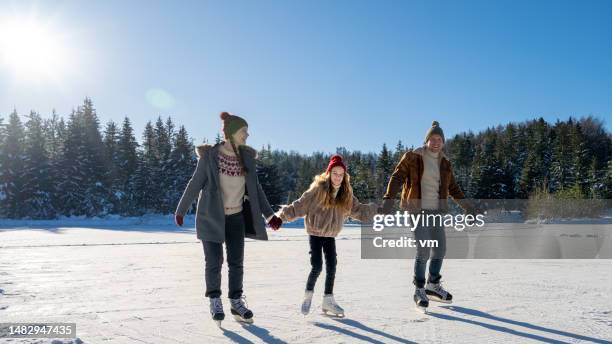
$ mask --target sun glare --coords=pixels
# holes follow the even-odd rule
[[[60,79],[67,66],[67,48],[63,41],[62,34],[56,30],[48,23],[31,18],[0,18],[0,68],[13,75],[17,81],[28,82],[34,81],[41,82]]]

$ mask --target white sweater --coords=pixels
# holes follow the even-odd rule
[[[423,159],[424,169],[423,175],[421,181],[421,189],[422,209],[435,210],[439,208],[439,196],[440,174],[440,154],[431,152],[429,149],[425,148],[422,155]]]

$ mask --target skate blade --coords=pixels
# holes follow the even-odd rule
[[[214,320],[216,324],[219,329],[223,329],[222,326],[222,320]]]
[[[450,304],[452,303],[452,300],[445,300],[435,296],[430,296],[428,295],[429,300],[441,303]]]
[[[324,310],[323,313],[323,315],[330,317],[343,318],[345,317],[345,314],[343,313],[335,313]]]
[[[416,310],[424,314],[425,314],[429,313],[427,311],[427,307],[417,306],[416,305]]]
[[[235,320],[238,322],[243,323],[249,324],[253,324],[254,321],[253,318],[247,319],[240,317],[242,316],[237,315],[233,315]]]

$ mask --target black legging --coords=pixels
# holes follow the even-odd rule
[[[312,267],[308,279],[306,289],[310,291],[314,290],[315,283],[322,270],[323,259],[322,252],[325,254],[326,269],[325,292],[326,295],[333,294],[333,289],[337,262],[337,258],[335,242],[335,238],[331,237],[322,237],[309,235],[310,253],[311,256],[310,261]]]

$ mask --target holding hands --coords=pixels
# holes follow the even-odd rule
[[[278,216],[275,215],[274,214],[270,220],[269,219],[268,226],[271,228],[276,231],[276,230],[280,229],[281,226],[283,222]]]
[[[274,214],[270,220],[269,219],[268,226],[274,230],[279,230],[282,224],[282,220],[277,216],[275,215]],[[182,226],[184,217],[181,215],[175,215],[175,222],[177,226]]]

